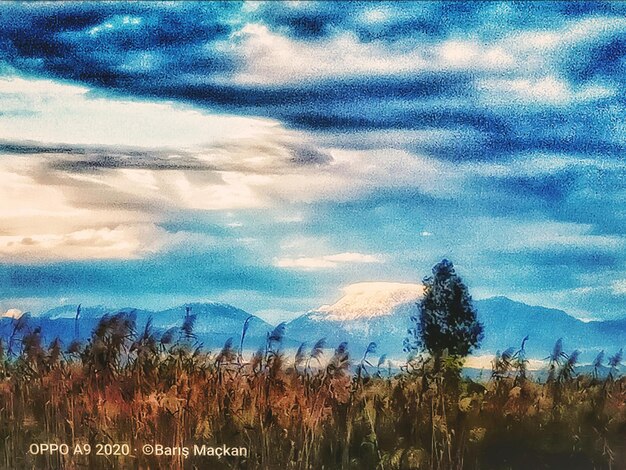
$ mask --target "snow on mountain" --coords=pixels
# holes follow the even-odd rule
[[[403,350],[403,340],[408,336],[407,329],[415,326],[410,318],[419,314],[418,303],[423,294],[423,287],[419,284],[375,282],[351,284],[342,290],[343,296],[334,303],[312,310],[289,322],[286,327],[285,348],[297,348],[301,341],[311,346],[319,339],[326,338],[328,348],[334,348],[346,340],[352,356],[361,356],[371,341],[378,344],[377,355],[386,354],[391,358],[401,359],[406,356]],[[518,346],[527,334],[526,352],[529,358],[538,359],[547,356],[557,339],[562,338],[567,351],[580,350],[582,361],[590,362],[601,349],[610,355],[626,347],[626,319],[585,323],[560,310],[528,305],[503,297],[474,301],[479,320],[483,323],[485,336],[481,347],[475,354],[491,356],[498,350]],[[221,347],[228,338],[239,339],[245,320],[251,315],[231,305],[210,302],[183,305],[158,312],[130,308],[112,309],[100,306],[81,308],[79,322],[75,321],[77,305],[62,306],[29,318],[30,328],[41,327],[45,341],[49,342],[57,336],[67,345],[77,336],[84,341],[88,339],[104,313],[131,312],[140,330],[151,317],[154,329],[160,332],[182,325],[188,307],[190,314],[195,316],[194,332],[204,347],[213,350]],[[252,350],[264,345],[266,334],[274,327],[254,315],[248,330],[245,347]],[[11,333],[15,319],[21,315],[20,311],[13,309],[0,314],[0,337],[7,338]]]
[[[378,282],[364,282],[350,285],[342,289],[344,295],[335,303],[331,305],[324,305],[311,312],[309,317],[313,320],[338,321],[358,320],[391,315],[395,309],[402,305],[416,302],[423,296],[423,286],[418,284]]]
[[[20,318],[23,314],[21,310],[13,308],[9,309],[0,315],[0,318],[10,318],[16,320]]]
[[[346,340],[350,350],[361,355],[371,341],[377,343],[379,354],[392,354],[396,356],[402,353],[403,341],[411,324],[410,317],[417,313],[417,304],[423,293],[423,286],[416,284],[378,282],[370,282],[349,285],[343,289],[343,296],[333,305],[324,305],[301,316],[287,324],[287,336],[300,341],[309,342],[325,337],[329,347],[334,347]]]
[[[330,348],[344,341],[348,341],[350,350],[358,354],[365,349],[370,341],[377,342],[379,354],[385,353],[392,357],[403,357],[403,341],[407,336],[407,329],[415,326],[409,318],[418,314],[418,303],[423,294],[422,286],[414,284],[376,283],[361,283],[348,286],[343,290],[344,296],[332,305],[326,305],[302,315],[287,325],[287,335],[297,340],[309,342],[325,337]],[[548,355],[557,339],[562,338],[567,351],[578,349],[581,353],[581,360],[590,361],[603,349],[609,352],[615,352],[626,345],[626,320],[584,323],[562,311],[538,306],[530,306],[501,296],[474,302],[479,320],[484,326],[485,335],[481,348],[474,352],[478,355],[492,356],[498,350],[519,346],[523,338],[528,335],[526,350],[529,358],[540,359]]]

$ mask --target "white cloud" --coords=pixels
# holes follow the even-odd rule
[[[345,201],[354,200],[383,188],[415,188],[427,194],[445,198],[454,197],[462,188],[464,177],[454,165],[404,151],[391,149],[358,151],[338,149],[327,149],[333,159],[329,164],[322,167],[277,175],[263,185],[262,192],[276,199],[294,202],[335,201]]]
[[[499,70],[508,68],[514,64],[514,58],[500,46],[487,47],[480,43],[471,41],[451,40],[443,43],[437,46],[436,52],[439,58],[439,67],[449,69],[472,69]]]
[[[478,217],[467,220],[467,229],[472,235],[461,241],[459,246],[469,249],[479,245],[486,253],[505,253],[513,255],[536,255],[542,253],[548,254],[563,255],[563,263],[571,263],[571,257],[577,253],[582,256],[592,253],[616,255],[626,249],[626,238],[618,235],[611,235],[595,233],[597,229],[594,225],[570,222],[563,222],[551,219],[539,220],[529,220],[500,217]],[[493,271],[494,281],[498,281],[499,272]],[[489,270],[485,270],[483,276],[487,276]]]
[[[477,88],[484,93],[482,98],[486,104],[497,105],[509,105],[513,103],[521,104],[560,105],[568,105],[573,103],[591,101],[607,98],[616,95],[616,90],[600,84],[588,85],[583,85],[575,89],[566,80],[551,76],[546,76],[538,78],[518,78],[512,79],[490,78],[477,81]]]
[[[588,248],[596,250],[607,250],[612,252],[622,249],[626,246],[626,241],[622,236],[593,234],[594,226],[589,224],[569,223],[553,221],[546,221],[542,222],[532,222],[520,223],[515,230],[516,236],[509,239],[508,243],[502,244],[509,249],[514,250],[536,249],[549,250],[563,248]]]
[[[35,80],[27,79],[16,76],[0,77],[0,95],[3,101],[7,100],[12,97],[16,99],[16,102],[25,97],[29,97],[33,101],[48,99],[56,97],[60,97],[64,99],[84,95],[89,92],[89,88],[83,87],[76,85],[68,85],[49,80],[39,79]]]
[[[244,58],[247,67],[233,78],[239,83],[260,84],[298,82],[340,75],[369,75],[407,72],[420,64],[426,67],[426,62],[418,54],[414,54],[413,63],[403,57],[399,58],[373,44],[367,45],[360,43],[356,37],[349,33],[334,37],[326,41],[314,43],[295,41],[272,32],[265,26],[258,24],[247,24],[237,35],[228,47],[236,49]]]
[[[613,294],[618,295],[626,295],[626,279],[621,279],[613,282],[611,286]]]
[[[384,41],[361,42],[355,35],[347,32],[339,33],[317,41],[300,41],[283,36],[260,24],[247,24],[224,46],[242,57],[245,67],[235,75],[224,79],[247,84],[282,84],[306,81],[318,81],[326,78],[392,76],[436,72],[464,71],[473,73],[480,103],[484,105],[525,105],[529,104],[558,105],[592,101],[616,95],[618,91],[612,83],[598,83],[575,86],[562,76],[563,55],[572,51],[575,46],[626,30],[626,22],[623,18],[598,17],[570,21],[556,31],[533,30],[514,31],[498,40],[487,42],[466,38],[453,38],[440,42],[429,42],[407,39],[391,43]],[[384,21],[386,11],[372,8],[364,13],[364,20],[368,22]]]
[[[153,225],[121,225],[113,228],[92,228],[63,234],[41,233],[26,237],[20,235],[6,236],[0,235],[0,260],[18,258],[24,261],[46,261],[62,259],[125,259],[136,258],[148,252],[156,252],[166,244],[167,236],[165,231]]]
[[[512,165],[482,164],[451,164],[401,150],[347,150],[352,134],[339,143],[336,136],[318,140],[325,148],[315,148],[313,136],[287,129],[275,120],[212,114],[173,104],[102,98],[86,87],[12,76],[0,79],[0,141],[84,147],[84,152],[18,156],[0,162],[0,241],[4,256],[37,257],[34,246],[54,247],[55,256],[71,258],[138,256],[167,245],[156,226],[180,210],[216,211],[285,206],[322,201],[350,201],[381,190],[409,188],[440,198],[455,198],[473,175],[511,173]],[[487,45],[470,39],[451,39],[442,43],[385,45],[381,40],[362,44],[355,36],[344,34],[313,42],[302,42],[283,37],[260,25],[247,25],[235,40],[223,46],[243,50],[248,66],[235,80],[250,83],[271,83],[322,78],[339,75],[391,75],[437,70],[478,70],[479,89],[487,99],[558,104],[599,99],[616,92],[603,82],[575,88],[546,65],[565,43],[569,47],[587,35],[611,33],[625,25],[612,20],[605,24],[594,21],[568,24],[557,38],[546,32],[522,32]],[[364,133],[358,142],[380,148],[416,142],[441,146],[444,141],[477,140],[482,136],[459,130],[397,131]],[[110,248],[70,250],[76,233],[91,233],[99,240],[109,230],[118,235],[117,241],[107,238]],[[338,260],[290,256],[283,262],[321,268],[338,264]],[[294,162],[294,148],[311,148],[323,157],[312,163]],[[153,236],[135,238],[138,230],[148,230]],[[97,166],[107,159],[114,159],[114,165]],[[535,59],[544,75],[535,75]],[[35,242],[28,247],[19,242],[26,239]]]
[[[529,30],[514,32],[494,42],[487,43],[472,39],[453,38],[439,43],[410,40],[401,41],[391,44],[384,41],[361,42],[357,37],[345,31],[315,42],[294,40],[281,35],[260,24],[247,24],[222,46],[242,56],[245,68],[229,80],[250,84],[274,84],[318,80],[330,77],[398,75],[413,73],[455,70],[481,72],[488,75],[517,74],[519,79],[539,80],[539,83],[517,83],[513,77],[512,89],[527,88],[531,94],[547,95],[553,99],[566,92],[558,80],[554,82],[536,75],[558,70],[556,59],[558,55],[581,43],[626,29],[626,19],[606,17],[570,21],[558,31]],[[370,9],[364,13],[363,20],[371,23],[385,20],[386,12],[381,9]]]
[[[344,132],[333,133],[329,132],[316,136],[318,141],[329,146],[348,148],[356,144],[361,148],[409,148],[418,145],[426,147],[440,147],[453,146],[460,141],[478,144],[487,139],[485,135],[478,131],[469,127],[459,126],[454,128],[412,129],[405,130],[389,129],[378,129],[371,131],[359,130],[357,141],[354,133]],[[394,100],[387,100],[383,105],[393,104]],[[402,103],[398,101],[398,105],[407,105],[406,100]]]
[[[114,30],[123,28],[136,26],[142,23],[142,18],[133,16],[126,15],[124,16],[117,16],[104,22],[97,26],[93,27],[88,30],[88,34],[92,36],[97,36]]]
[[[617,17],[596,17],[570,21],[558,30],[553,31],[535,30],[530,30],[518,32],[503,40],[503,44],[512,49],[539,54],[562,51],[584,41],[590,41],[601,38],[614,33],[622,31],[626,28],[626,19]]]
[[[560,28],[552,31],[538,30],[525,30],[513,32],[493,44],[490,50],[499,49],[505,51],[512,60],[507,63],[508,79],[513,73],[519,78],[537,79],[559,71],[561,67],[560,61],[563,54],[571,52],[573,48],[583,43],[595,40],[626,29],[626,20],[622,18],[604,17],[597,17],[569,21]],[[489,54],[486,50],[483,54]]]
[[[87,88],[44,80],[12,76],[0,78],[0,141],[32,148],[32,152],[1,159],[0,165],[0,257],[19,259],[90,259],[137,257],[166,245],[164,238],[171,237],[155,226],[180,209],[215,210],[259,207],[270,204],[269,198],[257,189],[273,185],[272,175],[294,166],[292,150],[306,144],[306,137],[285,129],[275,121],[209,114],[169,104],[127,101],[94,97]]]
[[[156,227],[180,210],[216,211],[283,206],[304,202],[353,200],[383,188],[411,187],[448,198],[461,188],[462,179],[452,165],[399,150],[354,151],[316,147],[311,135],[286,129],[275,121],[210,114],[168,104],[96,98],[89,89],[49,81],[11,76],[0,80],[0,103],[7,112],[0,116],[0,140],[33,149],[0,161],[0,255],[27,259],[74,259],[135,257],[168,246],[168,236]],[[293,261],[323,266],[334,265],[342,260]],[[77,234],[92,239],[92,249],[77,244]],[[303,220],[300,213],[289,210],[287,220],[297,222]],[[441,180],[446,180],[445,193],[441,188]]]
[[[187,107],[173,104],[103,98],[92,94],[88,88],[45,80],[9,76],[0,78],[0,106],[3,110],[0,120],[0,139],[57,143],[89,145],[98,144],[153,148],[167,147],[177,149],[195,148],[209,144],[218,144],[224,141],[254,138],[271,135],[280,130],[277,122],[265,119],[203,113]]]
[[[386,8],[377,6],[376,8],[371,8],[364,11],[361,16],[362,20],[366,23],[373,24],[383,23],[391,17],[392,13]]]
[[[245,69],[227,79],[247,84],[278,84],[345,76],[388,76],[442,70],[502,70],[512,65],[514,61],[505,48],[498,45],[487,47],[475,41],[449,41],[439,44],[415,43],[403,43],[392,45],[382,41],[362,42],[353,34],[345,32],[320,41],[313,42],[293,40],[271,31],[266,26],[258,24],[247,24],[222,47],[230,49],[241,55],[246,64]],[[373,18],[382,17],[380,13],[376,13]]]
[[[350,252],[346,252],[333,255],[330,255],[323,257],[329,261],[339,263],[378,263],[382,262],[380,256],[377,256],[365,254]]]
[[[552,251],[558,252],[567,249],[590,249],[614,253],[624,249],[626,245],[626,239],[622,236],[598,234],[594,233],[595,225],[553,220],[530,220],[510,219],[494,217],[478,217],[471,221],[474,237],[467,240],[468,244],[472,244],[487,249],[499,251],[523,253],[530,250],[547,252]],[[492,228],[498,226],[498,231]]]
[[[304,221],[305,219],[304,215],[302,213],[298,213],[288,214],[289,213],[276,217],[275,221],[282,223],[292,223],[294,224],[299,223]]]
[[[327,255],[315,257],[277,258],[274,261],[274,265],[278,267],[307,270],[326,269],[335,268],[342,264],[378,263],[382,263],[384,259],[379,255],[375,255],[352,252],[346,252],[331,255]]]

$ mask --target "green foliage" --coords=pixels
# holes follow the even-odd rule
[[[452,263],[444,259],[432,268],[432,276],[425,278],[423,282],[425,290],[423,298],[419,305],[419,313],[418,326],[414,331],[418,343],[436,358],[441,358],[445,350],[451,356],[465,357],[476,347],[480,344],[483,337],[483,327],[478,321],[471,297],[466,286],[455,272]]]

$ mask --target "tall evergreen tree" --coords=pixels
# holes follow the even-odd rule
[[[453,264],[445,259],[433,267],[431,276],[422,280],[425,288],[424,296],[419,305],[419,318],[414,319],[419,323],[414,330],[418,344],[429,352],[434,357],[437,364],[445,350],[450,355],[463,357],[468,355],[473,349],[479,346],[483,336],[483,326],[477,319],[476,312],[470,295],[466,286],[455,272]]]

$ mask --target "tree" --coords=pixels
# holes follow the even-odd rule
[[[465,357],[474,349],[479,346],[483,336],[483,326],[477,319],[477,315],[467,288],[455,271],[452,263],[445,259],[433,267],[432,276],[424,278],[424,296],[419,305],[419,319],[415,319],[418,323],[417,327],[413,330],[419,345],[428,351],[435,358],[435,363],[439,364],[445,350],[451,356]]]

